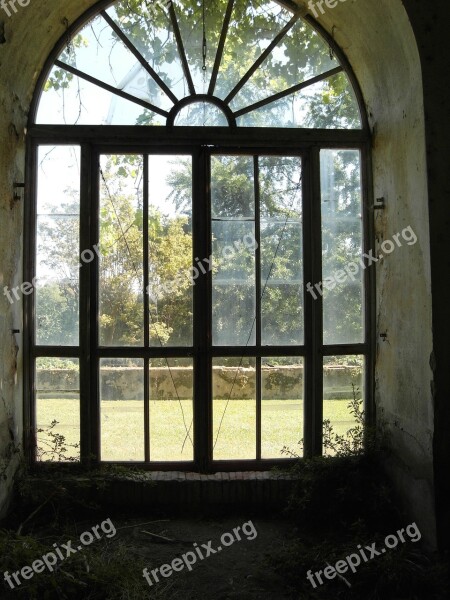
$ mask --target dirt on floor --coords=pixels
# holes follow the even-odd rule
[[[220,519],[201,518],[191,519],[176,518],[142,525],[146,520],[126,521],[117,525],[117,538],[133,546],[134,550],[148,566],[149,587],[164,589],[168,594],[190,600],[202,598],[220,600],[256,600],[270,598],[274,600],[286,600],[299,597],[291,590],[286,589],[282,578],[267,565],[272,549],[282,547],[293,535],[293,524],[285,520],[263,518],[229,517]],[[171,573],[167,578],[161,575],[160,567],[172,564],[180,571]],[[137,572],[135,577],[143,577],[142,572]],[[163,569],[163,574],[169,573],[168,569]]]
[[[177,516],[142,514],[138,516],[120,513],[109,517],[104,513],[77,515],[71,511],[58,510],[56,514],[37,515],[30,520],[2,523],[0,531],[0,582],[0,600],[7,600],[55,600],[116,600],[197,600],[201,599],[228,600],[257,600],[262,599],[285,600],[298,599],[299,595],[277,573],[270,558],[291,542],[296,532],[294,524],[285,518],[278,516]],[[53,551],[55,563],[51,569],[43,567],[31,574],[30,566]],[[67,540],[71,540],[72,555],[66,548]],[[9,574],[11,588],[4,576],[5,572]],[[55,559],[58,552],[63,560]],[[14,578],[15,574],[19,579],[19,585]]]

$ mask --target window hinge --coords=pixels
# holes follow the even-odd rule
[[[21,200],[21,196],[17,190],[26,188],[24,183],[19,183],[15,182],[13,185],[14,189],[14,195],[13,197],[14,201],[18,201]]]
[[[373,205],[374,210],[383,210],[386,208],[385,199],[384,197],[380,197],[375,200],[374,207]]]

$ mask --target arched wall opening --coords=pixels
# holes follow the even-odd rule
[[[362,89],[373,134],[373,198],[384,198],[386,208],[376,212],[376,237],[380,244],[410,226],[417,236],[417,244],[398,249],[377,265],[377,316],[375,325],[377,340],[375,394],[378,417],[391,432],[390,438],[393,451],[387,465],[401,497],[408,505],[429,543],[434,544],[435,532],[433,485],[433,420],[430,359],[432,346],[430,248],[422,75],[418,48],[408,16],[400,0],[346,0],[331,8],[322,3],[324,13],[318,12],[318,21],[336,40],[347,56]],[[6,20],[4,42],[0,44],[0,107],[0,133],[3,145],[0,163],[1,216],[2,230],[0,253],[2,265],[2,286],[14,287],[22,281],[23,222],[27,215],[20,189],[13,184],[23,182],[25,170],[25,135],[28,112],[38,77],[50,52],[67,27],[96,2],[69,0],[57,8],[49,0],[41,0],[21,9]],[[22,439],[22,336],[11,331],[23,328],[21,302],[12,304],[2,295],[0,299],[0,336],[2,347],[0,365],[0,452],[9,460],[12,441]],[[15,465],[13,455],[7,469],[8,485],[2,486],[0,506],[5,511]]]

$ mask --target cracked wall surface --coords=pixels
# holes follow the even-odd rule
[[[377,338],[376,401],[379,415],[391,431],[393,454],[388,467],[400,493],[432,546],[435,540],[434,481],[437,459],[446,449],[445,442],[433,443],[434,421],[433,392],[438,399],[441,390],[436,390],[440,371],[432,370],[429,360],[435,350],[433,367],[442,369],[442,355],[437,356],[432,337],[432,272],[437,266],[430,262],[429,206],[433,207],[432,226],[443,228],[439,211],[443,199],[439,194],[439,144],[429,136],[443,137],[439,101],[426,85],[424,98],[422,79],[436,89],[439,71],[446,67],[445,54],[439,51],[449,41],[429,33],[438,26],[448,8],[443,0],[433,3],[432,8],[416,0],[348,0],[320,15],[319,21],[335,38],[348,57],[362,88],[373,133],[373,187],[375,197],[385,197],[387,209],[376,217],[376,237],[381,242],[410,225],[418,236],[417,245],[398,249],[377,266],[377,334],[387,333],[385,341]],[[94,2],[34,0],[10,18],[0,15],[0,283],[12,287],[21,281],[23,219],[28,213],[23,201],[13,202],[13,183],[24,179],[24,135],[29,107],[38,76],[48,55],[66,28]],[[1,353],[0,376],[0,456],[7,451],[12,433],[20,441],[22,416],[21,357],[22,335],[12,335],[11,329],[22,329],[21,306],[16,302],[12,307],[1,293],[0,298],[0,335]],[[0,507],[5,510],[13,467],[12,463],[8,471],[8,481],[0,488]],[[433,299],[434,319],[440,309]],[[431,249],[438,242],[431,236]],[[428,137],[428,158],[426,152],[426,133]],[[438,237],[443,245],[442,230]]]

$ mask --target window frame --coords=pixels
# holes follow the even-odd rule
[[[80,252],[98,242],[98,211],[91,211],[91,199],[99,195],[98,160],[102,153],[159,154],[191,154],[193,158],[194,216],[196,232],[194,240],[196,256],[210,248],[209,205],[200,207],[197,200],[208,179],[208,174],[200,169],[199,160],[206,162],[209,155],[222,153],[284,156],[301,155],[303,160],[304,236],[304,281],[322,281],[321,262],[320,149],[358,149],[361,153],[364,253],[372,249],[373,211],[369,209],[369,168],[370,146],[361,138],[356,142],[354,132],[340,132],[340,141],[331,140],[334,132],[320,132],[318,138],[300,141],[297,130],[284,135],[283,143],[275,146],[273,137],[264,136],[265,130],[243,130],[241,135],[216,128],[196,130],[197,144],[192,144],[192,127],[177,129],[176,141],[169,133],[163,147],[160,132],[154,128],[146,133],[146,142],[142,143],[142,132],[132,127],[121,127],[113,133],[108,126],[81,131],[77,126],[69,132],[65,125],[44,133],[41,126],[30,132],[28,144],[28,178],[29,217],[26,221],[26,254],[24,280],[31,281],[35,271],[35,245],[37,150],[40,144],[81,145],[81,210],[90,212],[90,223],[82,219],[80,225]],[[199,440],[193,462],[166,462],[134,463],[113,461],[125,465],[135,464],[150,470],[173,470],[207,472],[220,470],[263,469],[288,463],[289,459],[214,460],[210,456],[212,440],[211,361],[212,356],[302,356],[304,360],[304,434],[305,456],[321,455],[322,449],[323,378],[322,361],[324,356],[358,354],[366,357],[365,382],[365,407],[367,423],[373,423],[373,284],[374,274],[372,268],[364,271],[365,294],[364,299],[365,338],[361,344],[322,345],[322,298],[315,300],[304,289],[305,337],[304,346],[260,347],[212,347],[206,343],[209,333],[202,316],[211,310],[208,288],[211,284],[210,277],[201,277],[194,288],[194,389],[204,391],[194,402],[194,434]],[[35,463],[35,390],[33,364],[36,357],[48,356],[80,358],[81,457],[84,464],[95,454],[97,461],[100,439],[98,363],[100,358],[123,356],[145,356],[142,348],[100,349],[92,332],[96,328],[97,310],[97,259],[80,269],[80,347],[35,346],[32,336],[34,325],[34,296],[25,297],[24,317],[26,330],[24,354],[26,379],[25,388],[26,445],[29,459]],[[188,355],[188,349],[172,348],[144,350],[147,358],[154,356],[180,357]]]
[[[294,19],[301,19],[305,22],[328,44],[331,54],[337,58],[340,66],[332,71],[341,71],[346,74],[354,94],[359,109],[361,124],[361,129],[356,129],[351,131],[363,131],[370,137],[370,130],[367,112],[362,92],[357,79],[345,54],[335,41],[333,36],[316,20],[292,0],[273,0],[278,4],[292,12],[291,24],[287,24],[272,42],[276,39],[282,39],[294,24]],[[219,65],[215,62],[213,70],[213,74],[207,94],[196,93],[192,80],[173,4],[168,7],[172,26],[179,31],[175,35],[190,93],[177,101],[167,115],[166,127],[170,129],[174,126],[175,120],[181,109],[194,102],[205,100],[219,107],[225,115],[231,129],[237,128],[236,119],[241,115],[253,110],[256,105],[261,107],[268,104],[268,99],[256,102],[254,106],[232,111],[227,102],[213,95]],[[92,19],[101,14],[110,6],[114,4],[114,0],[99,0],[68,27],[65,33],[59,40],[48,57],[38,78],[30,108],[28,119],[29,126],[36,124],[39,106],[45,84],[53,66],[59,62],[59,56],[72,38]],[[259,63],[263,62],[263,56],[267,56],[266,49],[258,59],[247,74]],[[321,75],[304,82],[309,85],[315,80],[319,81],[325,77]],[[231,15],[230,4],[224,16],[225,22]],[[98,81],[95,84],[104,89],[108,89],[108,85]],[[234,88],[233,92],[237,93],[239,87],[244,85],[242,78],[238,85]],[[115,94],[123,97],[127,96],[119,90],[115,90]],[[123,37],[117,28],[110,24],[123,41]],[[219,48],[216,59],[222,56],[223,48]],[[78,70],[71,67],[68,71],[75,75]],[[303,83],[301,82],[292,88],[302,89]],[[160,109],[153,106],[153,110],[160,114]],[[275,95],[281,98],[285,96],[283,92]],[[168,88],[162,81],[159,87]],[[67,69],[68,65],[61,63],[62,68]],[[221,38],[226,28],[224,22]],[[135,55],[140,63],[143,58],[141,54],[140,59]],[[330,131],[350,131],[348,130],[336,130],[330,129]],[[140,104],[139,100],[135,98],[134,102]],[[226,40],[220,39],[220,45]],[[87,75],[86,80],[93,79]],[[172,90],[167,89],[170,96]],[[109,17],[106,22],[111,23]]]
[[[35,271],[37,176],[37,149],[39,145],[80,145],[83,176],[81,180],[81,211],[90,211],[92,197],[98,197],[97,157],[102,153],[145,153],[171,154],[192,153],[195,173],[194,190],[204,188],[209,173],[199,170],[200,153],[238,152],[261,154],[302,155],[304,172],[303,186],[305,230],[304,279],[313,282],[322,281],[321,240],[320,149],[358,149],[361,153],[361,167],[363,226],[363,252],[375,247],[371,161],[371,136],[361,90],[346,57],[328,33],[309,14],[303,17],[325,40],[338,58],[351,83],[360,109],[362,129],[306,129],[230,127],[50,125],[36,124],[36,117],[43,86],[50,70],[67,41],[92,18],[112,2],[103,0],[93,6],[69,27],[48,58],[38,80],[29,115],[27,139],[25,198],[27,213],[24,222],[24,281],[32,281]],[[37,357],[52,356],[80,358],[81,461],[85,465],[98,462],[92,455],[100,446],[100,430],[98,380],[99,374],[96,341],[90,332],[95,329],[97,316],[96,295],[96,259],[80,271],[80,315],[89,315],[84,328],[80,317],[80,347],[35,346],[33,338],[35,316],[33,295],[24,297],[24,448],[29,463],[36,465],[35,381],[34,362]],[[375,420],[374,393],[375,328],[375,269],[364,269],[364,343],[323,346],[322,298],[315,300],[304,291],[305,338],[301,353],[297,347],[280,348],[280,356],[304,356],[304,451],[305,458],[322,454],[323,376],[323,356],[361,354],[365,355],[364,404],[366,423],[371,426]],[[145,469],[207,472],[249,469],[264,470],[273,466],[290,464],[291,459],[275,459],[212,461],[209,456],[212,433],[211,371],[208,361],[214,354],[214,347],[208,355],[199,350],[199,337],[204,339],[208,332],[195,326],[197,321],[194,315],[194,348],[197,352],[194,389],[204,384],[204,373],[208,376],[207,390],[198,404],[195,426],[202,440],[192,462],[136,463],[115,461],[115,464],[137,465]],[[98,230],[98,214],[90,213],[90,220],[80,222],[80,252],[91,246]],[[207,248],[209,226],[206,208],[193,217],[198,220],[197,229],[204,232],[196,237],[198,248]],[[207,298],[210,277],[197,282],[195,294]],[[194,313],[211,309],[198,300]],[[258,356],[267,356],[269,348],[263,347]],[[248,354],[256,357],[255,348],[248,348]],[[293,2],[281,1],[282,5],[292,8]],[[220,352],[233,352],[232,347]]]

